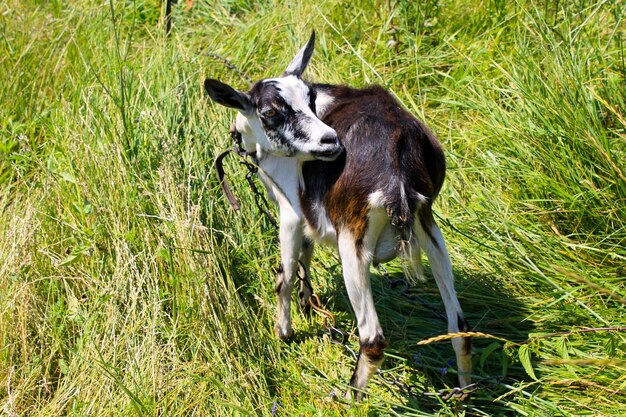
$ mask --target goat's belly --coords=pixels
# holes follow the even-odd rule
[[[337,246],[337,234],[335,229],[329,219],[325,217],[318,219],[318,225],[315,227],[307,221],[305,224],[305,234],[311,239],[317,243],[324,245],[335,247]]]
[[[387,224],[383,229],[376,243],[373,253],[373,261],[375,264],[387,262],[397,257],[399,251],[398,238],[391,224]]]

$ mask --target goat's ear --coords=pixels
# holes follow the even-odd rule
[[[307,43],[298,53],[283,73],[283,76],[294,75],[299,78],[304,71],[313,53],[315,41],[315,31],[313,30],[309,39]]]
[[[204,86],[211,99],[219,104],[238,110],[243,113],[246,114],[252,111],[253,107],[252,103],[248,96],[244,93],[236,90],[226,84],[214,79],[207,78],[204,82]]]

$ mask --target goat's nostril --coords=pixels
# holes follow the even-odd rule
[[[333,135],[332,136],[328,135],[330,136],[325,136],[321,138],[320,143],[323,145],[337,145],[338,143],[338,139],[337,137]]]

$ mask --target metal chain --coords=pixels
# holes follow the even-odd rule
[[[383,371],[379,369],[377,373],[379,378],[386,384],[396,386],[407,395],[416,399],[423,397],[435,397],[445,401],[452,399],[462,399],[477,391],[493,385],[497,385],[505,379],[516,381],[512,378],[503,376],[494,376],[481,379],[462,388],[458,387],[446,388],[435,391],[429,391],[417,385],[404,383],[389,371]],[[332,342],[341,345],[351,354],[356,362],[358,359],[358,354],[348,346],[349,333],[336,325],[336,320],[333,314],[321,306],[321,302],[318,295],[313,293],[309,301],[311,307],[325,317],[324,327],[328,332]],[[407,280],[402,278],[393,280],[389,277],[389,273],[384,266],[380,265],[377,268],[380,274],[388,280],[390,289],[403,285],[400,295],[413,302],[417,301],[433,312],[436,316],[446,321],[446,316],[425,300],[418,296],[409,293],[409,284]],[[297,274],[300,280],[307,280],[306,271],[302,265]]]
[[[452,399],[463,399],[475,392],[490,386],[497,385],[506,380],[517,382],[515,379],[507,376],[497,376],[487,377],[479,380],[462,388],[458,387],[446,388],[435,391],[428,391],[418,385],[412,384],[407,384],[401,381],[395,376],[389,372],[378,371],[378,375],[381,380],[387,384],[396,386],[402,390],[405,394],[414,398],[425,397],[438,398],[445,401]]]
[[[279,229],[278,223],[271,213],[270,205],[267,200],[264,193],[257,186],[254,180],[255,175],[258,174],[259,169],[257,165],[249,160],[248,157],[253,156],[253,154],[249,154],[244,147],[241,135],[231,126],[230,133],[233,144],[233,151],[242,158],[239,163],[247,168],[247,172],[245,178],[249,186],[253,193],[255,204],[257,207],[263,214],[275,230]]]
[[[407,384],[401,381],[394,375],[387,371],[386,372],[379,370],[378,375],[381,380],[390,385],[395,385],[408,395],[416,398],[421,397],[437,397],[445,401],[452,399],[462,399],[466,397],[470,394],[487,387],[500,384],[503,380],[509,380],[513,382],[517,382],[515,379],[507,376],[494,376],[483,378],[462,388],[458,387],[446,388],[438,390],[434,392],[426,390],[414,384]],[[378,272],[386,279],[391,289],[402,286],[400,293],[401,296],[413,302],[418,302],[433,313],[437,317],[447,322],[447,316],[424,299],[414,294],[410,294],[410,286],[408,281],[404,278],[391,279],[390,275],[385,266],[381,264],[377,266]]]
[[[324,328],[328,333],[332,343],[343,346],[353,357],[357,362],[358,358],[357,353],[348,345],[350,334],[346,331],[337,326],[336,319],[333,313],[323,308],[320,298],[316,293],[312,293],[309,299],[309,306],[315,311],[324,316]],[[305,268],[301,261],[300,263],[300,267],[297,272],[297,276],[299,280],[309,286],[310,282]]]
[[[410,283],[404,278],[397,278],[392,280],[388,271],[383,264],[379,264],[377,267],[378,272],[386,279],[391,289],[393,289],[401,285],[402,289],[400,295],[412,302],[418,302],[430,311],[434,316],[447,322],[447,318],[445,314],[440,311],[426,300],[415,294],[410,294]]]
[[[263,213],[266,218],[270,223],[275,230],[279,229],[278,223],[275,219],[270,212],[270,206],[265,196],[265,194],[260,191],[256,184],[254,180],[254,176],[258,173],[258,167],[246,160],[239,162],[246,167],[248,171],[245,177],[253,193],[254,197],[255,204],[259,210]]]

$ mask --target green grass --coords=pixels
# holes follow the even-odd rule
[[[621,1],[458,1],[294,2],[198,1],[189,12],[182,2],[174,8],[172,38],[165,39],[159,0],[72,1],[0,0],[0,416],[108,415],[282,415],[356,416],[417,415],[619,415],[626,405],[626,164],[626,9]],[[460,301],[474,329],[507,340],[475,338],[475,379],[490,378],[467,402],[410,395],[376,377],[364,402],[350,405],[341,399],[355,361],[347,348],[331,343],[320,317],[294,313],[296,340],[288,345],[275,340],[272,331],[276,302],[272,287],[279,253],[270,225],[259,213],[244,179],[245,170],[234,159],[228,162],[235,191],[244,204],[240,213],[232,212],[221,193],[211,165],[216,153],[230,145],[227,132],[234,113],[209,103],[200,85],[208,75],[246,89],[246,79],[211,54],[222,55],[254,79],[278,75],[315,28],[318,35],[317,49],[306,75],[312,80],[356,85],[382,84],[431,126],[447,149],[448,178],[436,207],[454,265]],[[382,276],[373,280],[379,315],[390,345],[383,372],[428,393],[453,386],[456,380],[449,341],[418,346],[417,342],[446,332],[446,323],[437,316],[443,308],[433,280],[410,286],[421,302],[408,300]],[[349,347],[357,347],[355,324],[334,253],[322,249],[313,264],[315,288],[343,328],[351,332]],[[398,263],[388,266],[392,279],[402,276]]]

